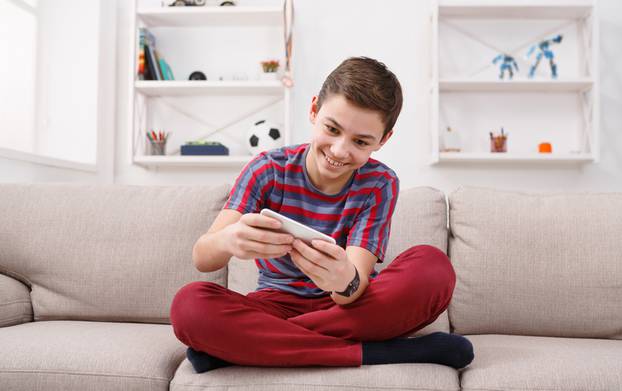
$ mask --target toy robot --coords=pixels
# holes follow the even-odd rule
[[[536,61],[531,67],[529,73],[529,78],[533,78],[536,69],[539,63],[543,56],[549,60],[551,70],[552,78],[555,79],[557,78],[557,66],[554,61],[554,53],[548,47],[553,44],[557,44],[561,43],[563,37],[562,35],[558,35],[550,39],[549,39],[540,42],[536,45],[534,45],[528,50],[527,57],[529,57],[537,47],[540,50],[536,56]]]
[[[493,64],[495,64],[501,60],[499,79],[504,79],[505,70],[509,70],[509,79],[513,79],[513,74],[512,65],[518,73],[518,65],[513,57],[506,54],[500,54],[492,60]]]

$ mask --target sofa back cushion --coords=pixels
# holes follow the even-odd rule
[[[390,238],[384,262],[376,265],[376,270],[382,270],[395,258],[402,252],[415,245],[426,244],[434,246],[445,252],[447,251],[448,232],[447,225],[447,208],[445,194],[439,190],[429,187],[414,187],[400,192],[392,221]],[[450,328],[447,311],[444,311],[433,323],[413,333],[413,335],[422,335],[437,331],[449,332]]]
[[[169,306],[176,291],[187,282],[203,279],[226,285],[226,269],[207,274],[198,273],[192,263],[192,247],[197,238],[207,230],[224,203],[229,186],[181,186],[73,185],[6,184],[0,186],[0,271],[19,279],[31,288],[31,297],[35,320],[66,319],[154,322],[167,323],[169,319]]]
[[[449,195],[451,233],[449,254],[457,274],[457,284],[449,310],[450,321],[456,332],[463,334],[511,334],[566,337],[622,338],[622,193],[596,194],[557,193],[535,194],[474,188],[461,188]]]

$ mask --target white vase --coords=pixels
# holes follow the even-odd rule
[[[278,76],[277,72],[262,72],[260,75],[260,80],[265,81],[274,81],[278,80]]]

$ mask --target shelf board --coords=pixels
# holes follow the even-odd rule
[[[439,88],[441,92],[579,92],[591,89],[594,83],[591,79],[561,80],[504,80],[481,81],[462,79],[445,79],[439,81]]]
[[[148,27],[201,27],[224,26],[238,25],[247,26],[281,26],[283,23],[283,9],[280,7],[253,7],[249,6],[219,7],[210,6],[198,7],[173,7],[151,8],[139,9],[137,13],[138,18]]]
[[[240,156],[184,156],[179,155],[157,156],[147,156],[143,155],[134,157],[134,163],[144,167],[155,167],[159,166],[172,167],[197,167],[201,166],[210,167],[228,167],[241,168],[254,157],[250,155]]]
[[[594,5],[589,2],[585,1],[569,1],[562,3],[549,1],[529,0],[522,1],[518,0],[514,0],[507,3],[501,4],[492,4],[481,1],[459,2],[442,2],[439,6],[439,17],[484,19],[493,18],[524,19],[578,19],[590,16]]]
[[[146,95],[153,96],[175,96],[200,95],[283,95],[285,88],[279,80],[269,81],[144,81],[135,81],[135,86],[137,91]]]
[[[553,153],[549,154],[529,153],[473,153],[441,152],[439,155],[439,163],[446,162],[518,162],[522,163],[527,162],[546,162],[569,163],[586,163],[594,161],[594,157],[590,154],[585,153],[581,154],[563,154]]]

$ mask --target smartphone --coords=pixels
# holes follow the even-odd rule
[[[282,225],[279,231],[291,234],[292,236],[310,244],[312,240],[317,239],[326,241],[336,245],[335,239],[327,235],[287,217],[269,209],[262,209],[259,214],[276,219],[280,221]]]

